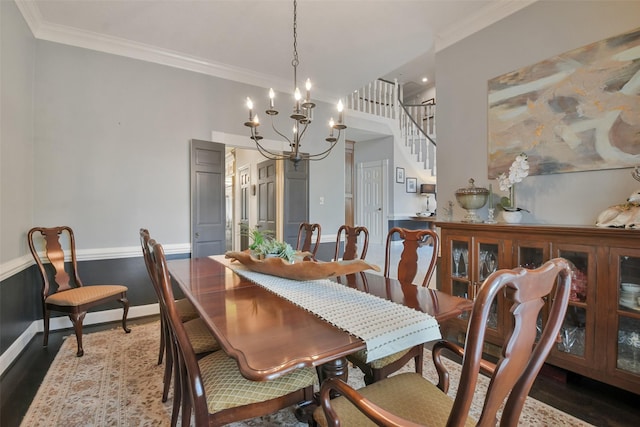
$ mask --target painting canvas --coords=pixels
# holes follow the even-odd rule
[[[523,152],[528,155],[531,175],[632,167],[640,164],[640,29],[591,44],[489,80],[488,85],[488,178],[495,179],[501,172],[506,172],[517,155]]]

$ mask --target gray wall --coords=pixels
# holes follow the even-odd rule
[[[465,187],[470,177],[476,178],[476,184],[488,186],[487,169],[487,81],[492,78],[587,44],[629,31],[640,26],[640,1],[539,1],[503,20],[449,47],[436,54],[438,158],[438,200],[440,213],[448,200],[455,201],[454,194],[457,188]],[[527,177],[522,184],[518,184],[518,201],[533,212],[522,220],[528,222],[562,224],[594,224],[598,213],[608,206],[623,202],[640,185],[629,175],[630,169],[619,169]],[[455,205],[454,219],[461,219],[466,211]],[[492,188],[497,189],[497,183],[494,179]]]
[[[36,43],[14,2],[1,1],[0,6],[1,31],[0,38],[1,42],[0,139],[0,263],[20,257],[28,252],[25,235],[26,231],[31,227],[34,208],[33,190],[34,184],[33,168],[34,112],[34,90],[33,86],[36,60]]]
[[[246,130],[242,123],[246,114],[243,101],[248,95],[256,99],[267,94],[263,89],[159,65],[48,42],[38,42],[38,63],[36,75],[35,154],[35,223],[47,225],[68,224],[77,232],[79,248],[111,248],[137,245],[137,230],[142,225],[161,232],[164,243],[189,243],[189,139],[210,140],[212,131],[245,136]],[[316,145],[318,131],[324,138],[323,119],[319,113],[316,126],[307,137],[310,145]],[[329,224],[334,209],[315,210],[312,219]],[[325,172],[333,160],[341,162],[343,158],[338,152],[322,163],[323,171],[312,165],[311,174]],[[344,204],[343,197],[331,201],[332,193],[326,193],[326,205]],[[164,172],[156,182],[151,179],[153,167]],[[321,182],[334,181],[334,177],[324,173]],[[56,191],[62,185],[65,192]]]

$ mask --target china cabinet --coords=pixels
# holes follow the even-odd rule
[[[436,222],[441,234],[440,289],[448,293],[473,299],[487,275],[498,269],[518,267],[537,268],[550,258],[564,257],[574,264],[570,302],[557,344],[547,359],[547,363],[640,394],[640,230],[611,229],[586,226],[563,226],[508,224],[487,224],[448,222]],[[501,344],[510,303],[505,296],[501,296],[494,305],[487,334],[488,349]],[[461,315],[449,328],[450,333],[465,333],[467,317]],[[541,328],[545,320],[545,309],[538,321]]]

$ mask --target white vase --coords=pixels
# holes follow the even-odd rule
[[[522,212],[520,211],[502,211],[502,217],[504,221],[504,222],[513,224],[518,223],[520,223],[522,219]]]

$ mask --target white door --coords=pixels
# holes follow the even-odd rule
[[[371,243],[383,244],[387,231],[386,216],[387,218],[386,195],[386,179],[387,161],[375,161],[377,162],[358,163],[358,191],[357,195],[358,203],[358,224],[366,227],[369,232],[369,238]]]

